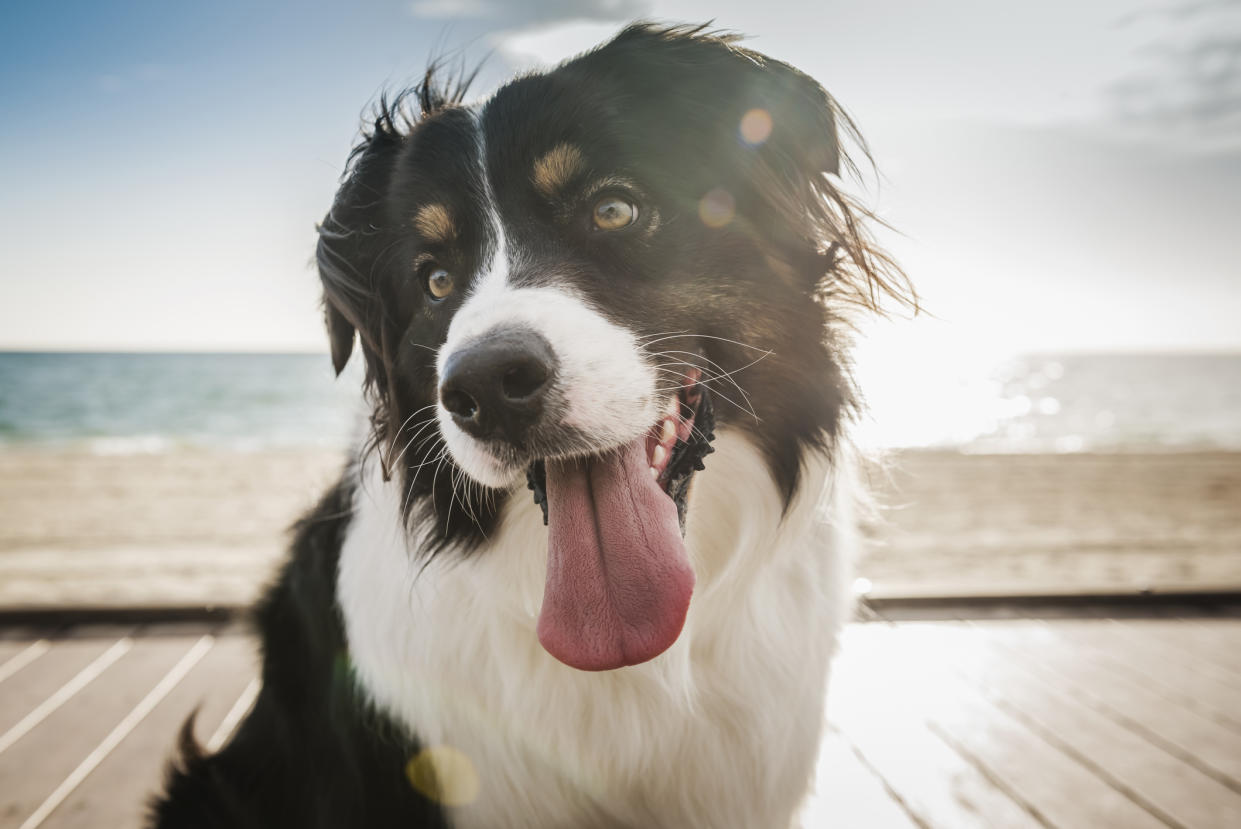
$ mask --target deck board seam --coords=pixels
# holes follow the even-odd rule
[[[1136,667],[1131,663],[1115,657],[1099,644],[1088,642],[1080,642],[1080,647],[1099,665],[1131,682],[1149,683],[1152,693],[1171,703],[1212,721],[1231,731],[1241,733],[1241,720],[1233,719],[1229,714],[1199,700],[1187,692],[1181,691],[1164,683],[1160,676]]]
[[[936,736],[969,765],[976,769],[988,782],[1041,825],[1053,829],[1061,829],[1036,806],[1007,783],[1001,776],[949,734],[941,724],[927,717],[925,723],[929,731]]]
[[[131,649],[134,641],[129,637],[122,637],[78,672],[4,733],[0,735],[0,753],[2,753],[33,729],[97,678]]]
[[[179,660],[79,764],[21,825],[18,829],[37,829],[102,762],[115,748],[180,682],[211,648],[215,638],[208,634],[199,638]]]
[[[246,686],[225,715],[205,745],[205,750],[209,753],[216,753],[232,735],[245,715],[253,704],[261,688],[261,680],[256,676]]]
[[[14,675],[46,653],[50,648],[50,644],[47,639],[39,639],[31,643],[21,651],[11,657],[0,665],[0,683]]]
[[[920,829],[935,829],[934,825],[925,820],[866,756],[865,754],[845,732],[833,725],[829,728],[838,735],[858,761],[860,765],[874,777],[887,795],[891,798],[905,815]]]
[[[1066,675],[1061,669],[1040,662],[1038,668],[1023,667],[1026,671],[1054,679],[1058,678],[1069,684],[1069,689],[1065,692],[1068,697],[1091,709],[1173,757],[1240,795],[1241,791],[1241,782],[1222,770],[1199,758],[1192,752],[1152,730],[1139,721],[1120,711],[1105,700],[1083,688],[1083,684]],[[990,640],[1011,656],[1019,657],[1021,652],[1009,643],[997,642]]]
[[[1054,732],[1005,697],[1000,690],[984,681],[977,683],[978,690],[990,703],[1022,724],[1046,743],[1083,766],[1106,784],[1162,822],[1175,829],[1189,829],[1189,827],[1116,776],[1103,765],[1065,741]],[[973,677],[968,676],[960,666],[954,665],[950,668],[960,679],[968,684],[976,683]],[[986,631],[974,622],[966,620],[968,626],[976,629],[976,634],[985,636]]]
[[[1236,687],[1241,695],[1241,673],[1229,666],[1213,660],[1198,651],[1174,644],[1161,637],[1154,637],[1158,649],[1170,650],[1179,653],[1189,660],[1188,664],[1191,671],[1206,676],[1210,676],[1224,684]],[[1106,619],[1122,638],[1149,646],[1151,640],[1142,638],[1129,626],[1123,623],[1131,620]]]

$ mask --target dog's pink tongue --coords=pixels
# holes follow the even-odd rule
[[[646,438],[640,438],[607,458],[546,463],[549,530],[549,550],[544,597],[537,633],[546,650],[565,664],[583,670],[606,670],[648,661],[671,646],[683,627],[694,583],[679,527],[676,506],[652,477],[646,459]]]

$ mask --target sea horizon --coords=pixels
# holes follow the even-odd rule
[[[1241,450],[1241,350],[1089,351],[1033,352],[989,360],[967,367],[931,362],[861,366],[856,373],[868,407],[855,432],[864,449],[943,449],[977,454]],[[336,379],[327,351],[276,350],[78,350],[0,349],[0,450],[19,448],[77,449],[102,454],[169,452],[186,448],[241,451],[299,448],[345,450],[362,431],[364,419],[359,392],[362,373],[357,359]]]

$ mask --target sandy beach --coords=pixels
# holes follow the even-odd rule
[[[892,455],[886,469],[872,467],[866,474],[883,508],[864,528],[869,546],[858,568],[876,596],[978,595],[1241,589],[1241,453],[974,455],[945,452],[905,452]],[[40,607],[64,605],[231,605],[249,602],[269,579],[283,552],[288,527],[340,470],[344,456],[331,451],[274,451],[251,453],[188,451],[156,454],[102,455],[71,451],[19,449],[0,452],[0,607]]]
[[[869,477],[883,507],[878,520],[866,526],[869,546],[858,572],[873,582],[875,595],[890,596],[1103,593],[1149,590],[1162,592],[1241,589],[1241,452],[1131,454],[979,455],[939,452],[905,452],[893,456],[887,473],[872,471]]]

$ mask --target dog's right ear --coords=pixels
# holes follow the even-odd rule
[[[390,103],[381,100],[378,114],[363,132],[361,139],[351,152],[344,177],[330,210],[318,227],[317,264],[323,288],[323,301],[333,363],[338,375],[343,369],[352,353],[355,331],[365,352],[380,353],[379,302],[376,280],[376,258],[384,250],[393,231],[386,215],[387,191],[398,152],[404,144],[406,130],[401,129],[402,96]]]
[[[325,298],[324,302],[325,320],[329,337],[331,356],[334,369],[337,376],[343,371],[352,352],[355,334],[355,328],[335,306]]]

